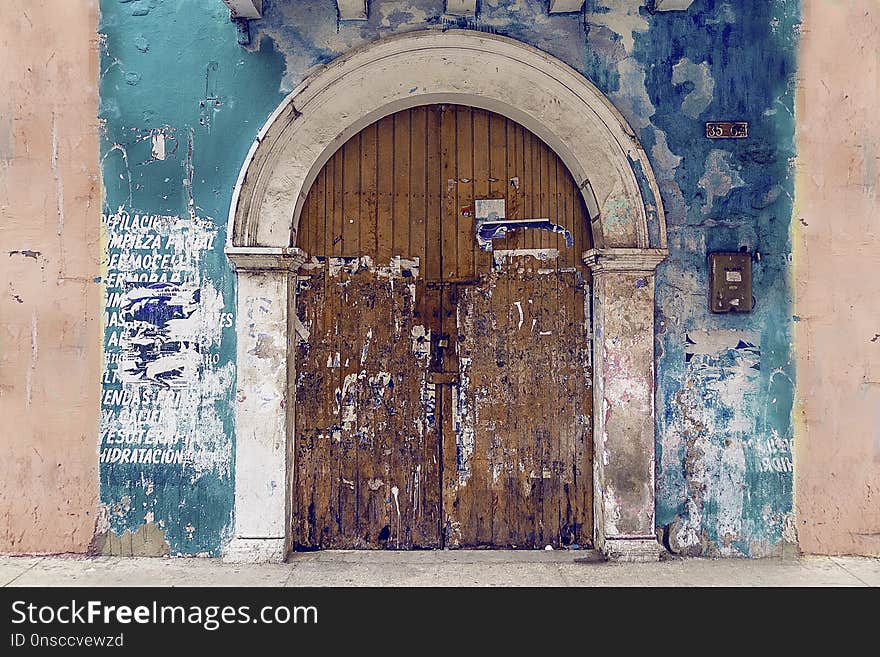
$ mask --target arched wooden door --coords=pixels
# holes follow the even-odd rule
[[[592,410],[588,279],[579,257],[590,247],[589,221],[577,185],[554,152],[529,131],[500,115],[463,106],[436,105],[413,108],[382,119],[349,140],[326,164],[308,194],[296,235],[297,245],[311,257],[297,282],[294,481],[293,534],[296,549],[485,547],[532,548],[592,545]]]

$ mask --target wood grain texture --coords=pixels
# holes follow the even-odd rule
[[[590,247],[589,225],[579,190],[556,154],[526,129],[500,115],[463,106],[423,106],[385,117],[349,140],[326,164],[308,194],[297,233],[297,245],[313,257],[298,285],[297,314],[309,333],[297,348],[294,538],[298,548],[367,548],[480,547],[535,548],[592,544],[592,460],[588,275],[578,255]],[[509,219],[547,219],[570,230],[575,244],[568,248],[562,235],[545,230],[521,230],[492,241],[494,252],[480,249],[475,238],[475,200],[504,198]],[[543,258],[514,253],[519,249],[544,249]],[[416,268],[395,268],[396,259],[417,260]]]
[[[296,311],[308,327],[309,337],[298,344],[297,407],[295,469],[297,496],[294,516],[295,544],[302,548],[387,548],[440,547],[437,486],[424,483],[438,479],[435,455],[439,452],[439,435],[429,418],[429,409],[423,402],[429,359],[414,357],[412,346],[413,328],[419,323],[413,292],[403,277],[385,276],[367,269],[341,270],[332,275],[325,267],[300,280]]]
[[[454,544],[462,546],[522,547],[535,548],[590,544],[592,534],[591,407],[589,341],[583,329],[584,288],[576,272],[540,273],[527,258],[516,258],[502,270],[483,276],[479,285],[460,287],[457,303],[457,347],[460,378],[451,424],[457,452],[456,470],[444,479],[444,511]],[[448,445],[448,431],[444,428],[444,445]]]

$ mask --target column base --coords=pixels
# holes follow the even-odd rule
[[[659,561],[661,548],[655,536],[647,536],[643,537],[632,537],[622,538],[606,537],[601,551],[608,561],[615,562],[654,562]]]
[[[285,538],[242,538],[236,537],[225,546],[222,553],[222,560],[227,563],[242,563],[246,564],[267,563],[280,563],[284,561],[286,556]]]

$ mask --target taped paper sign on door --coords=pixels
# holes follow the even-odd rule
[[[543,230],[563,235],[567,247],[571,248],[574,243],[573,235],[563,226],[551,222],[548,218],[522,219],[505,219],[505,201],[501,199],[483,199],[475,201],[476,227],[476,238],[481,251],[493,251],[492,240],[506,238],[511,231],[528,229],[537,230]]]

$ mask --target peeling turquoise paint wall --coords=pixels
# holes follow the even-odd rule
[[[107,513],[99,532],[116,537],[152,521],[163,533],[172,553],[217,554],[232,530],[234,431],[231,409],[234,392],[233,278],[222,252],[228,208],[239,167],[260,126],[284,96],[314,68],[357,46],[393,33],[426,28],[461,27],[491,31],[527,42],[568,62],[607,94],[635,129],[651,158],[667,213],[670,257],[657,274],[657,521],[667,547],[684,554],[764,555],[776,552],[792,535],[791,411],[794,373],[791,353],[790,224],[793,188],[795,54],[799,8],[795,0],[696,1],[687,12],[653,12],[635,0],[587,0],[583,13],[547,16],[543,0],[483,0],[477,20],[443,16],[443,0],[372,0],[369,20],[338,24],[333,1],[264,0],[265,18],[251,23],[251,46],[236,45],[236,30],[220,0],[103,0],[101,106],[108,266],[105,395],[102,407],[101,492]],[[745,248],[754,253],[755,312],[740,316],[713,316],[707,310],[707,251]],[[745,140],[706,140],[703,125],[706,120],[748,120],[751,136]],[[179,452],[180,463],[161,463],[165,451]],[[144,440],[160,441],[147,457],[142,453]]]
[[[266,40],[260,51],[248,52],[237,45],[235,28],[222,2],[209,0],[104,0],[101,4],[101,119],[104,193],[103,212],[107,246],[104,394],[102,398],[100,460],[101,498],[106,512],[98,528],[99,541],[112,552],[138,552],[138,536],[125,536],[150,521],[163,533],[171,553],[216,555],[231,530],[233,498],[235,340],[233,277],[224,255],[225,225],[233,187],[243,158],[261,124],[284,96],[278,91],[285,63]]]
[[[792,423],[794,365],[791,347],[790,228],[793,192],[795,58],[799,11],[795,1],[726,3],[697,0],[686,14],[674,12],[653,18],[651,31],[636,38],[635,57],[644,64],[646,93],[657,110],[640,134],[659,178],[667,214],[670,259],[660,268],[656,315],[658,366],[657,525],[667,527],[667,544],[680,553],[763,556],[777,551],[782,541],[795,542],[792,508]],[[747,316],[711,315],[707,310],[707,252],[744,248],[755,254],[753,265],[755,311]],[[750,138],[742,140],[708,140],[700,136],[703,120],[749,120]]]

